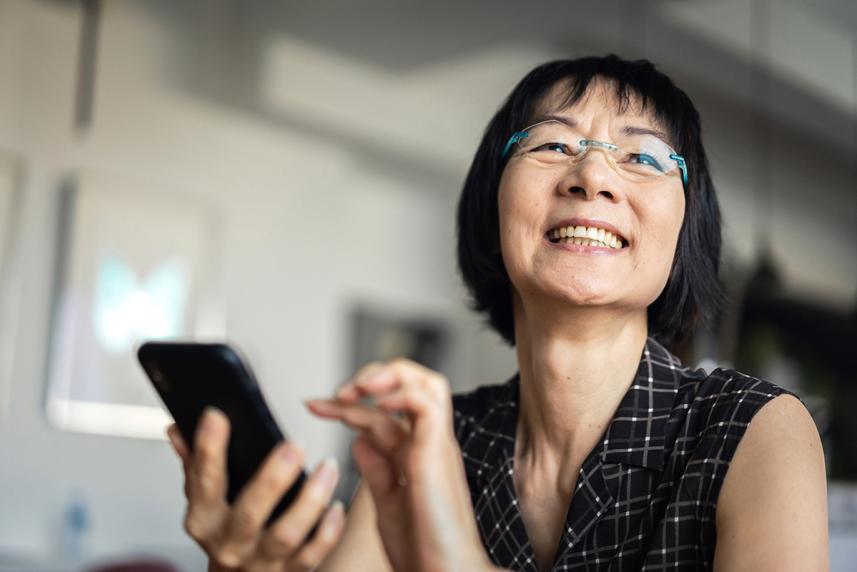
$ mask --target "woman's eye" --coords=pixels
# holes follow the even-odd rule
[[[532,150],[537,151],[546,150],[566,154],[570,154],[566,145],[561,143],[551,142],[540,145]]]
[[[655,158],[650,155],[643,153],[639,154],[631,154],[631,161],[639,164],[651,166],[660,171],[664,171],[660,164]]]

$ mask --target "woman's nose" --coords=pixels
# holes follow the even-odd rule
[[[612,200],[616,198],[618,191],[617,173],[610,163],[610,159],[604,151],[599,149],[593,149],[586,152],[580,160],[572,163],[568,166],[565,175],[559,180],[558,192],[565,194],[580,194],[588,200],[592,200],[601,194]]]

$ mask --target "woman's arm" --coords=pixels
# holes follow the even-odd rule
[[[714,569],[720,571],[816,571],[829,569],[828,524],[825,463],[819,435],[810,414],[800,401],[789,395],[780,395],[765,405],[754,416],[738,446],[723,483],[716,510],[717,543],[715,552]]]
[[[373,500],[365,484],[361,482],[353,499],[348,513],[344,531],[339,543],[324,561],[318,572],[349,572],[355,570],[371,572],[393,572],[383,548],[376,524],[376,515]]]

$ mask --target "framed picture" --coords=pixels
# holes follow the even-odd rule
[[[404,357],[417,362],[431,369],[441,371],[446,368],[450,341],[450,328],[438,318],[416,313],[407,314],[364,304],[356,304],[350,312],[351,342],[351,373],[371,361],[386,361],[399,357]]]
[[[10,152],[0,150],[0,418],[8,411],[15,338],[15,331],[17,323],[20,288],[20,279],[18,265],[18,245],[22,204],[22,194],[23,162],[20,157]]]
[[[60,251],[58,255],[57,285],[54,297],[46,408],[49,420],[59,429],[116,435],[162,439],[169,418],[137,362],[135,349],[146,339],[223,338],[224,320],[217,268],[216,211],[203,200],[179,193],[170,193],[154,186],[98,175],[84,174],[70,181],[61,191]]]
[[[452,346],[453,327],[447,320],[424,311],[394,308],[389,305],[373,304],[360,302],[353,304],[347,316],[350,331],[349,338],[350,354],[347,375],[352,374],[371,361],[387,361],[401,357],[410,359],[436,371],[443,373],[449,369]],[[361,478],[351,455],[343,468],[335,496],[348,504]]]

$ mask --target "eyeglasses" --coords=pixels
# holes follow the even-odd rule
[[[678,169],[685,189],[688,181],[688,172],[685,159],[659,138],[650,134],[628,135],[616,144],[588,139],[583,137],[571,127],[559,121],[552,119],[537,123],[520,131],[513,133],[503,149],[502,156],[504,160],[514,148],[513,156],[525,156],[547,166],[569,162],[574,163],[581,161],[588,151],[593,148],[603,149],[613,164],[620,173],[633,180],[642,180],[667,175]]]

